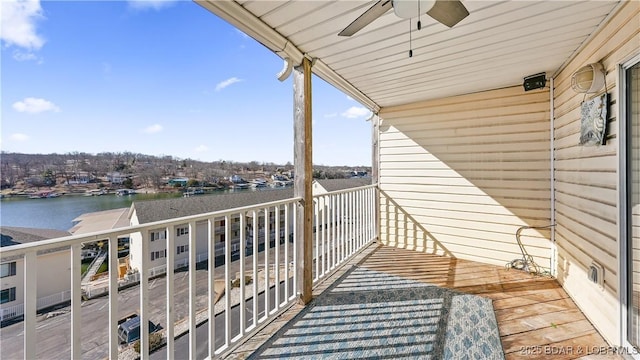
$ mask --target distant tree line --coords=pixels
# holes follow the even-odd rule
[[[97,181],[115,173],[127,176],[122,185],[128,187],[141,186],[159,188],[165,184],[167,178],[178,177],[188,178],[190,185],[200,185],[218,181],[236,174],[263,176],[293,171],[293,163],[279,164],[268,162],[238,162],[227,160],[222,160],[208,162],[174,157],[169,155],[157,156],[128,152],[124,152],[106,152],[95,154],[80,152],[74,152],[63,154],[30,154],[2,152],[0,156],[0,184],[2,188],[12,188],[21,183],[29,187],[53,186],[60,183],[69,184],[76,182],[81,178],[85,181]],[[355,169],[361,172],[371,171],[368,167],[334,166],[320,166],[314,166],[313,178],[326,178],[331,179],[349,177]]]

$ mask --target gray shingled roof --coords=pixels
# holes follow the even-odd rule
[[[347,179],[318,179],[316,180],[325,190],[329,192],[364,186],[372,184],[372,178],[349,178]]]
[[[27,228],[25,227],[10,227],[4,226],[0,228],[0,246],[2,247],[28,243],[68,236],[72,234],[67,231],[63,231],[54,229]],[[63,247],[61,248],[56,248],[43,251],[38,251],[38,255],[70,249],[67,247]],[[4,257],[0,258],[2,262],[15,260],[21,258],[23,255],[15,255],[17,256]]]
[[[33,242],[49,239],[68,236],[71,235],[68,231],[64,231],[53,229],[25,228],[27,227],[9,227],[5,226],[0,228],[1,239],[0,246],[8,246]]]
[[[193,197],[143,201],[135,201],[132,205],[132,210],[135,210],[140,224],[205,213],[224,210],[293,198],[293,188],[286,188],[274,190],[268,189],[258,191],[198,196]]]

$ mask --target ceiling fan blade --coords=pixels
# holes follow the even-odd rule
[[[392,0],[380,0],[361,15],[337,35],[342,36],[351,36],[384,14],[390,9],[392,8]]]
[[[460,0],[437,0],[433,6],[427,13],[430,16],[439,22],[451,28],[470,14]]]

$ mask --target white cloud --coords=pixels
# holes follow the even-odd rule
[[[347,100],[354,101],[354,99],[348,95],[346,96]]]
[[[23,112],[30,113],[34,114],[48,111],[59,112],[60,108],[53,103],[45,99],[29,97],[21,101],[16,102],[12,105],[14,109],[19,112]]]
[[[0,3],[0,38],[6,45],[10,46],[14,45],[23,48],[31,50],[36,50],[42,47],[45,41],[36,31],[36,21],[43,18],[42,11],[39,0],[2,0]]]
[[[235,83],[241,82],[242,80],[236,77],[232,77],[217,84],[215,90],[216,91],[220,91],[225,88]]]
[[[13,59],[17,61],[24,61],[39,60],[38,63],[41,63],[42,61],[35,53],[30,51],[26,52],[18,50],[15,50],[12,55]]]
[[[10,135],[10,139],[13,141],[19,142],[23,142],[29,140],[30,137],[27,135],[20,133],[15,133]]]
[[[153,124],[143,129],[143,132],[146,133],[151,134],[160,132],[163,130],[163,126],[159,124]]]
[[[208,147],[204,145],[201,145],[197,147],[194,150],[195,152],[200,153],[208,151],[209,149]]]
[[[358,118],[368,116],[370,115],[370,111],[364,107],[360,107],[354,106],[352,107],[351,107],[341,114],[343,117],[348,118],[353,118],[351,119]]]
[[[172,6],[178,0],[129,0],[128,3],[131,8],[138,10],[160,10]]]

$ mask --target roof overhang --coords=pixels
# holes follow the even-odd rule
[[[280,56],[298,65],[305,56],[313,61],[313,73],[376,112],[381,108],[523,84],[523,77],[543,72],[550,76],[556,74],[605,23],[621,4],[620,0],[586,1],[582,0],[552,1],[463,1],[471,14],[451,29],[424,15],[422,30],[411,32],[413,56],[409,57],[409,21],[397,17],[391,10],[351,37],[340,37],[338,33],[375,2],[371,0],[325,1],[245,0],[194,0],[201,5],[255,39]]]

